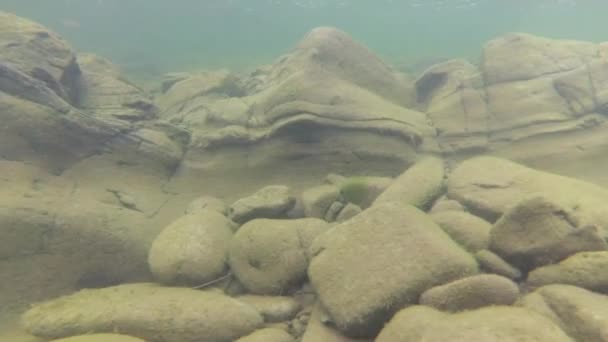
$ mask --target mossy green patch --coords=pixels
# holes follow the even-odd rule
[[[348,202],[361,206],[369,195],[369,185],[367,180],[363,177],[352,177],[344,181],[340,186],[340,193],[344,199]]]

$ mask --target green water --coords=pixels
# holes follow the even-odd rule
[[[0,0],[0,9],[33,19],[60,33],[78,50],[94,52],[109,58],[131,72],[140,74],[199,68],[222,68],[241,69],[271,62],[278,56],[288,50],[311,28],[322,25],[336,26],[344,30],[393,63],[411,65],[421,61],[457,57],[476,59],[484,42],[505,32],[520,31],[552,37],[596,41],[608,40],[608,22],[604,19],[608,10],[608,1],[601,0],[390,0],[121,0]]]

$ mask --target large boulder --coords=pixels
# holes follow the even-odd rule
[[[358,215],[333,228],[317,238],[311,248],[314,257],[307,272],[322,304],[327,310],[333,323],[342,331],[354,336],[373,336],[397,309],[416,303],[420,294],[429,288],[477,273],[477,264],[471,255],[464,251],[425,214],[414,207],[392,202],[375,205]]]
[[[66,41],[57,34],[39,24],[6,12],[0,12],[0,44],[3,48],[0,54],[0,60],[4,63],[8,63],[23,71],[28,75],[40,81],[57,95],[66,101],[72,103],[77,100],[79,95],[77,86],[80,78],[80,69],[77,63],[75,53]]]
[[[511,305],[519,298],[519,289],[517,284],[507,278],[501,276],[481,274],[474,276],[463,278],[447,284],[434,287],[426,291],[421,295],[419,303],[425,305],[444,311],[460,311],[476,309],[484,306],[501,305]]]
[[[434,157],[426,157],[408,169],[393,181],[390,186],[376,198],[372,205],[376,205],[389,202],[396,202],[417,207],[423,210],[429,209],[432,204],[442,193],[444,189],[445,167],[442,159]]]
[[[149,95],[139,87],[122,76],[120,70],[109,61],[101,57],[91,54],[78,54],[78,63],[82,72],[79,97],[76,106],[98,117],[122,120],[130,122],[153,119],[157,114],[157,109]]]
[[[149,273],[145,262],[150,243],[158,231],[152,222],[140,211],[127,209],[113,203],[107,203],[95,198],[73,195],[82,186],[67,178],[49,174],[40,168],[18,162],[0,161],[2,194],[0,198],[0,271],[0,321],[6,315],[13,315],[27,307],[31,303],[71,292],[82,287],[97,287],[129,281],[147,279]]]
[[[477,341],[492,342],[516,342],[521,341],[558,342],[575,342],[558,325],[542,315],[528,309],[513,307],[497,306],[468,311],[451,315],[423,306],[414,306],[402,310],[395,315],[382,331],[375,341],[380,342],[415,342],[419,341],[432,342],[452,341],[457,342]]]
[[[567,285],[549,285],[540,288],[523,298],[520,305],[544,315],[558,325],[576,341],[604,341],[608,336],[608,297],[573,286]]]
[[[471,211],[493,223],[509,209],[523,200],[535,195],[543,195],[560,206],[568,213],[568,217],[576,227],[583,227],[587,225],[596,226],[603,231],[603,227],[608,227],[608,213],[604,210],[605,204],[608,200],[608,190],[594,184],[571,178],[532,169],[517,163],[504,159],[485,156],[481,156],[466,160],[457,166],[450,175],[448,183],[448,197],[457,200],[467,207]]]
[[[608,165],[606,135],[608,131],[606,84],[608,72],[608,63],[606,59],[606,44],[550,39],[523,33],[507,33],[484,44],[478,67],[464,60],[453,60],[437,64],[427,69],[415,82],[418,104],[428,115],[437,131],[437,141],[446,158],[458,160],[479,153],[489,153],[518,161],[530,166],[571,176],[581,176],[603,185],[608,184],[608,178],[602,170]]]
[[[256,294],[279,295],[288,292],[303,282],[306,278],[306,273],[311,257],[309,248],[315,238],[330,227],[324,220],[313,218],[304,219],[284,220],[258,219],[248,222],[239,229],[230,243],[229,256],[229,261],[232,272],[249,291]]]
[[[181,176],[171,182],[175,189],[187,189],[192,178],[208,180],[198,190],[213,188],[229,193],[225,185],[220,188],[215,182],[216,177],[230,177],[234,179],[231,186],[249,191],[259,187],[261,183],[296,184],[298,189],[310,186],[327,174],[334,172],[347,175],[357,174],[362,168],[383,176],[392,176],[413,163],[418,150],[436,151],[433,128],[429,125],[425,114],[410,108],[414,101],[411,83],[406,77],[388,66],[369,50],[353,40],[345,33],[333,28],[323,27],[314,29],[303,38],[295,48],[272,65],[258,69],[251,74],[240,78],[223,72],[172,77],[158,100],[162,118],[193,132],[193,137],[179,171]],[[283,172],[275,172],[278,164]]]
[[[262,318],[256,310],[249,306],[219,293],[200,291],[184,288],[167,288],[145,283],[124,285],[102,289],[86,290],[37,305],[26,312],[22,319],[25,329],[31,333],[48,339],[66,337],[88,333],[108,333],[119,331],[153,342],[169,342],[178,341],[189,342],[200,341],[201,335],[210,341],[231,342],[254,331],[262,325]]]
[[[226,217],[215,211],[205,210],[197,213],[183,216],[164,229],[155,239],[151,246],[148,256],[148,263],[153,274],[158,281],[168,284],[183,284],[198,285],[206,283],[222,276],[228,270],[227,258],[229,245],[233,234],[233,225]]]
[[[549,265],[538,268],[529,273],[526,281],[526,285],[533,288],[552,284],[567,284],[576,286],[593,291],[604,293],[608,293],[608,251],[601,251],[599,252],[584,252],[575,254],[557,264]]]
[[[492,225],[486,221],[478,217],[466,212],[453,210],[445,210],[431,214],[432,219],[453,239],[469,251],[473,253],[487,248],[489,244],[490,233]]]
[[[571,213],[545,196],[534,196],[520,202],[506,212],[494,225],[490,233],[490,249],[520,268],[526,270],[540,266],[557,262],[577,252],[590,251],[599,251],[608,249],[605,239],[606,232],[600,232],[596,226],[578,226],[577,219],[572,217]]]

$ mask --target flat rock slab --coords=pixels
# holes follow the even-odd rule
[[[22,322],[26,330],[34,335],[49,339],[73,336],[89,333],[111,333],[116,331],[141,338],[151,342],[199,342],[203,336],[206,341],[231,342],[260,328],[263,323],[262,317],[253,307],[216,292],[199,291],[186,288],[171,288],[145,283],[123,285],[101,289],[85,290],[38,305],[26,312],[22,318]]]
[[[351,336],[373,336],[398,308],[417,302],[419,294],[432,287],[477,273],[477,264],[473,257],[460,247],[423,212],[413,206],[405,206],[401,203],[385,203],[376,205],[316,238],[311,248],[314,256],[308,271],[312,284],[316,290],[322,303],[338,328]]]
[[[262,188],[252,195],[241,199],[232,204],[229,210],[229,217],[234,221],[240,224],[256,218],[277,218],[284,217],[287,212],[295,205],[295,197],[290,194],[290,190],[287,186],[275,185]]]
[[[594,184],[571,178],[532,169],[508,160],[494,157],[481,156],[469,159],[458,165],[450,175],[448,183],[448,197],[459,201],[475,214],[493,222],[514,205],[531,196],[541,194],[547,197],[571,213],[571,219],[576,220],[577,226],[592,225],[600,227],[608,227],[608,213],[605,209],[608,198],[608,190]]]

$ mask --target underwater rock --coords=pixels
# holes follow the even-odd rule
[[[524,297],[521,301],[520,305],[544,315],[562,328],[569,335],[577,341],[604,341],[608,336],[608,297],[584,289],[569,285],[549,285],[540,288]]]
[[[447,314],[425,306],[412,306],[398,312],[384,328],[375,341],[380,342],[413,342],[418,341],[433,342],[456,341],[460,342],[469,341],[500,342],[533,341],[575,342],[560,327],[544,316],[528,309],[503,306],[488,307],[454,314]]]
[[[325,221],[314,218],[304,218],[306,219],[284,220],[257,219],[244,224],[236,233],[230,244],[229,259],[231,270],[241,283],[252,293],[270,295],[280,295],[288,292],[304,281],[311,256],[308,249],[315,237],[327,230],[329,226]]]
[[[599,49],[597,44],[586,42],[563,40],[557,40],[540,37],[524,33],[508,33],[486,43],[483,50],[482,66],[487,84],[491,84],[518,81],[523,81],[547,75],[573,70],[597,57]]]
[[[575,254],[557,264],[540,267],[530,272],[526,280],[526,286],[534,288],[545,285],[556,284],[566,284],[576,286],[600,293],[608,293],[608,251],[601,251],[597,252],[583,252]]]
[[[415,164],[400,175],[392,183],[384,192],[379,195],[373,203],[374,206],[385,203],[396,202],[405,205],[411,205],[423,210],[429,209],[433,202],[442,194],[444,187],[445,168],[444,163],[441,159],[433,157],[426,157]]]
[[[411,82],[398,72],[390,68],[368,49],[353,40],[345,33],[333,28],[318,28],[311,31],[293,50],[271,66],[262,68],[236,82],[244,92],[234,93],[222,91],[221,95],[210,93],[203,87],[199,95],[189,83],[196,83],[187,79],[178,81],[158,98],[159,107],[171,108],[161,113],[162,118],[193,132],[193,137],[181,167],[184,176],[200,179],[230,175],[236,179],[266,179],[266,183],[284,183],[296,181],[300,184],[309,186],[329,173],[355,174],[362,169],[376,171],[378,176],[389,176],[411,165],[418,151],[438,151],[434,140],[435,130],[428,124],[426,114],[407,107],[414,102]],[[171,183],[176,190],[189,185],[186,179],[180,178]],[[160,105],[171,101],[171,106]],[[274,172],[280,166],[282,173]],[[243,184],[251,188],[255,184]],[[202,191],[207,184],[201,184]],[[242,175],[246,168],[247,176]]]
[[[120,134],[120,127],[113,124],[102,122],[75,110],[40,82],[16,70],[9,71],[0,64],[0,118],[4,124],[0,128],[0,153],[5,159],[29,161],[53,171],[64,170],[75,162],[92,154],[100,153],[106,143]],[[24,93],[19,89],[29,89]]]
[[[285,217],[287,212],[295,205],[295,198],[291,193],[290,189],[286,186],[280,185],[272,185],[263,188],[256,192],[252,195],[241,199],[232,204],[229,209],[229,213],[228,217],[237,223],[242,224],[253,219],[260,218],[280,218]]]
[[[443,196],[438,199],[433,205],[430,211],[428,212],[431,214],[435,214],[444,211],[465,211],[464,207],[457,201],[448,199],[444,194]]]
[[[262,326],[263,320],[257,311],[250,306],[217,292],[192,290],[187,288],[163,287],[152,284],[141,283],[123,285],[101,289],[85,290],[36,305],[25,313],[22,318],[23,327],[34,335],[50,339],[89,333],[107,333],[118,331],[144,339],[151,342],[197,342],[202,336],[211,341],[230,342],[250,333]]]
[[[543,195],[566,210],[571,219],[575,221],[577,227],[592,225],[599,227],[608,227],[608,212],[603,209],[608,201],[608,190],[594,184],[571,178],[532,169],[508,160],[494,157],[482,156],[469,159],[459,164],[449,176],[448,185],[448,197],[458,201],[474,214],[483,218],[493,223],[510,208],[532,195]]]
[[[77,86],[80,78],[80,70],[76,60],[76,56],[69,44],[58,35],[41,25],[24,18],[5,12],[0,12],[0,44],[3,48],[0,52],[0,60],[10,64],[21,70],[30,76],[41,81],[58,96],[72,105],[79,95]]]
[[[331,185],[321,185],[305,190],[301,195],[301,200],[303,207],[305,216],[308,217],[324,218],[332,204],[340,199],[340,190],[338,187]]]
[[[236,299],[253,307],[262,315],[266,323],[284,322],[293,319],[301,309],[301,305],[294,299],[290,297],[270,296],[245,295],[236,297]]]
[[[492,252],[488,250],[481,250],[475,253],[475,257],[479,264],[482,270],[491,273],[503,276],[513,280],[520,280],[522,277],[522,272],[518,269],[511,265],[499,256]]]
[[[89,334],[71,337],[60,339],[53,340],[49,342],[113,342],[146,342],[143,340],[138,338],[125,335],[113,334]]]
[[[419,304],[429,306],[439,310],[452,312],[470,310],[480,308],[485,306],[502,305],[508,306],[515,303],[519,296],[520,292],[517,284],[505,277],[494,275],[482,274],[464,278],[442,285],[434,287],[424,292],[420,297]]]
[[[283,330],[275,328],[266,328],[255,331],[251,334],[241,338],[240,338],[234,342],[295,342],[296,340],[288,333]]]
[[[362,209],[358,206],[351,203],[347,203],[344,207],[339,213],[335,221],[338,222],[343,222],[357,215],[362,212]]]
[[[215,211],[225,216],[228,214],[229,208],[223,201],[217,198],[210,196],[202,196],[189,203],[185,211],[185,214],[192,214],[200,212],[200,211],[209,210]]]
[[[488,147],[490,115],[485,97],[486,96],[483,81],[483,76],[475,66],[465,60],[452,60],[429,67],[416,81],[415,85],[418,104],[427,114],[437,131],[436,139],[441,149],[447,156],[470,153],[477,153],[485,151]]]
[[[489,242],[490,232],[493,226],[486,221],[469,213],[461,211],[446,210],[431,214],[431,218],[454,240],[470,252],[474,253],[480,250],[487,249]]]
[[[313,256],[308,272],[312,284],[336,327],[350,336],[374,336],[394,312],[405,305],[414,304],[421,293],[432,287],[477,273],[477,264],[473,257],[454,242],[425,214],[417,208],[396,202],[375,205],[349,220],[334,227],[316,238],[311,248]]]
[[[233,224],[224,216],[212,210],[204,210],[181,217],[162,230],[153,242],[148,255],[148,263],[151,271],[159,282],[167,284],[177,284],[200,285],[216,279],[225,274],[228,269],[227,260],[228,248],[233,235]]]
[[[143,213],[104,202],[93,196],[80,196],[76,190],[84,187],[63,176],[52,175],[34,165],[0,160],[0,237],[0,273],[5,281],[0,282],[0,322],[7,315],[14,315],[21,312],[32,303],[44,300],[71,292],[78,288],[106,286],[122,282],[140,281],[149,277],[146,256],[151,242],[158,231],[154,225]]]
[[[314,307],[304,333],[301,340],[303,342],[315,342],[319,341],[330,342],[370,342],[373,340],[367,339],[354,339],[343,335],[328,322],[327,313],[325,313],[321,305],[318,302]]]
[[[354,204],[363,209],[370,207],[376,198],[390,186],[394,179],[387,177],[371,177],[350,177],[342,179],[334,184],[339,187],[340,195],[346,202]]]
[[[579,226],[577,218],[573,216],[572,211],[567,210],[547,197],[541,196],[534,196],[520,202],[508,210],[504,214],[493,226],[490,233],[490,249],[514,265],[523,270],[528,270],[541,266],[558,262],[569,256],[578,252],[607,250],[608,246],[601,231],[596,226]]]
[[[78,63],[82,72],[79,88],[80,92],[78,102],[74,104],[79,108],[97,117],[113,118],[130,122],[153,119],[157,114],[157,109],[151,97],[140,88],[126,79],[111,62],[93,54],[78,54]]]
[[[328,222],[334,222],[339,214],[345,206],[345,204],[344,203],[339,201],[334,201],[329,207],[325,215],[324,220]]]
[[[608,122],[605,116],[608,100],[607,90],[608,61],[602,57],[602,45],[593,43],[550,39],[522,33],[509,33],[489,41],[484,47],[479,68],[464,60],[453,60],[435,65],[426,70],[415,82],[418,107],[425,111],[437,132],[436,140],[447,159],[459,160],[477,154],[487,152],[548,171],[571,175],[583,174],[586,178],[602,185],[608,185],[608,177],[599,170],[608,163],[608,158],[604,158],[607,142],[604,138],[608,129]],[[587,168],[590,163],[595,168]]]

